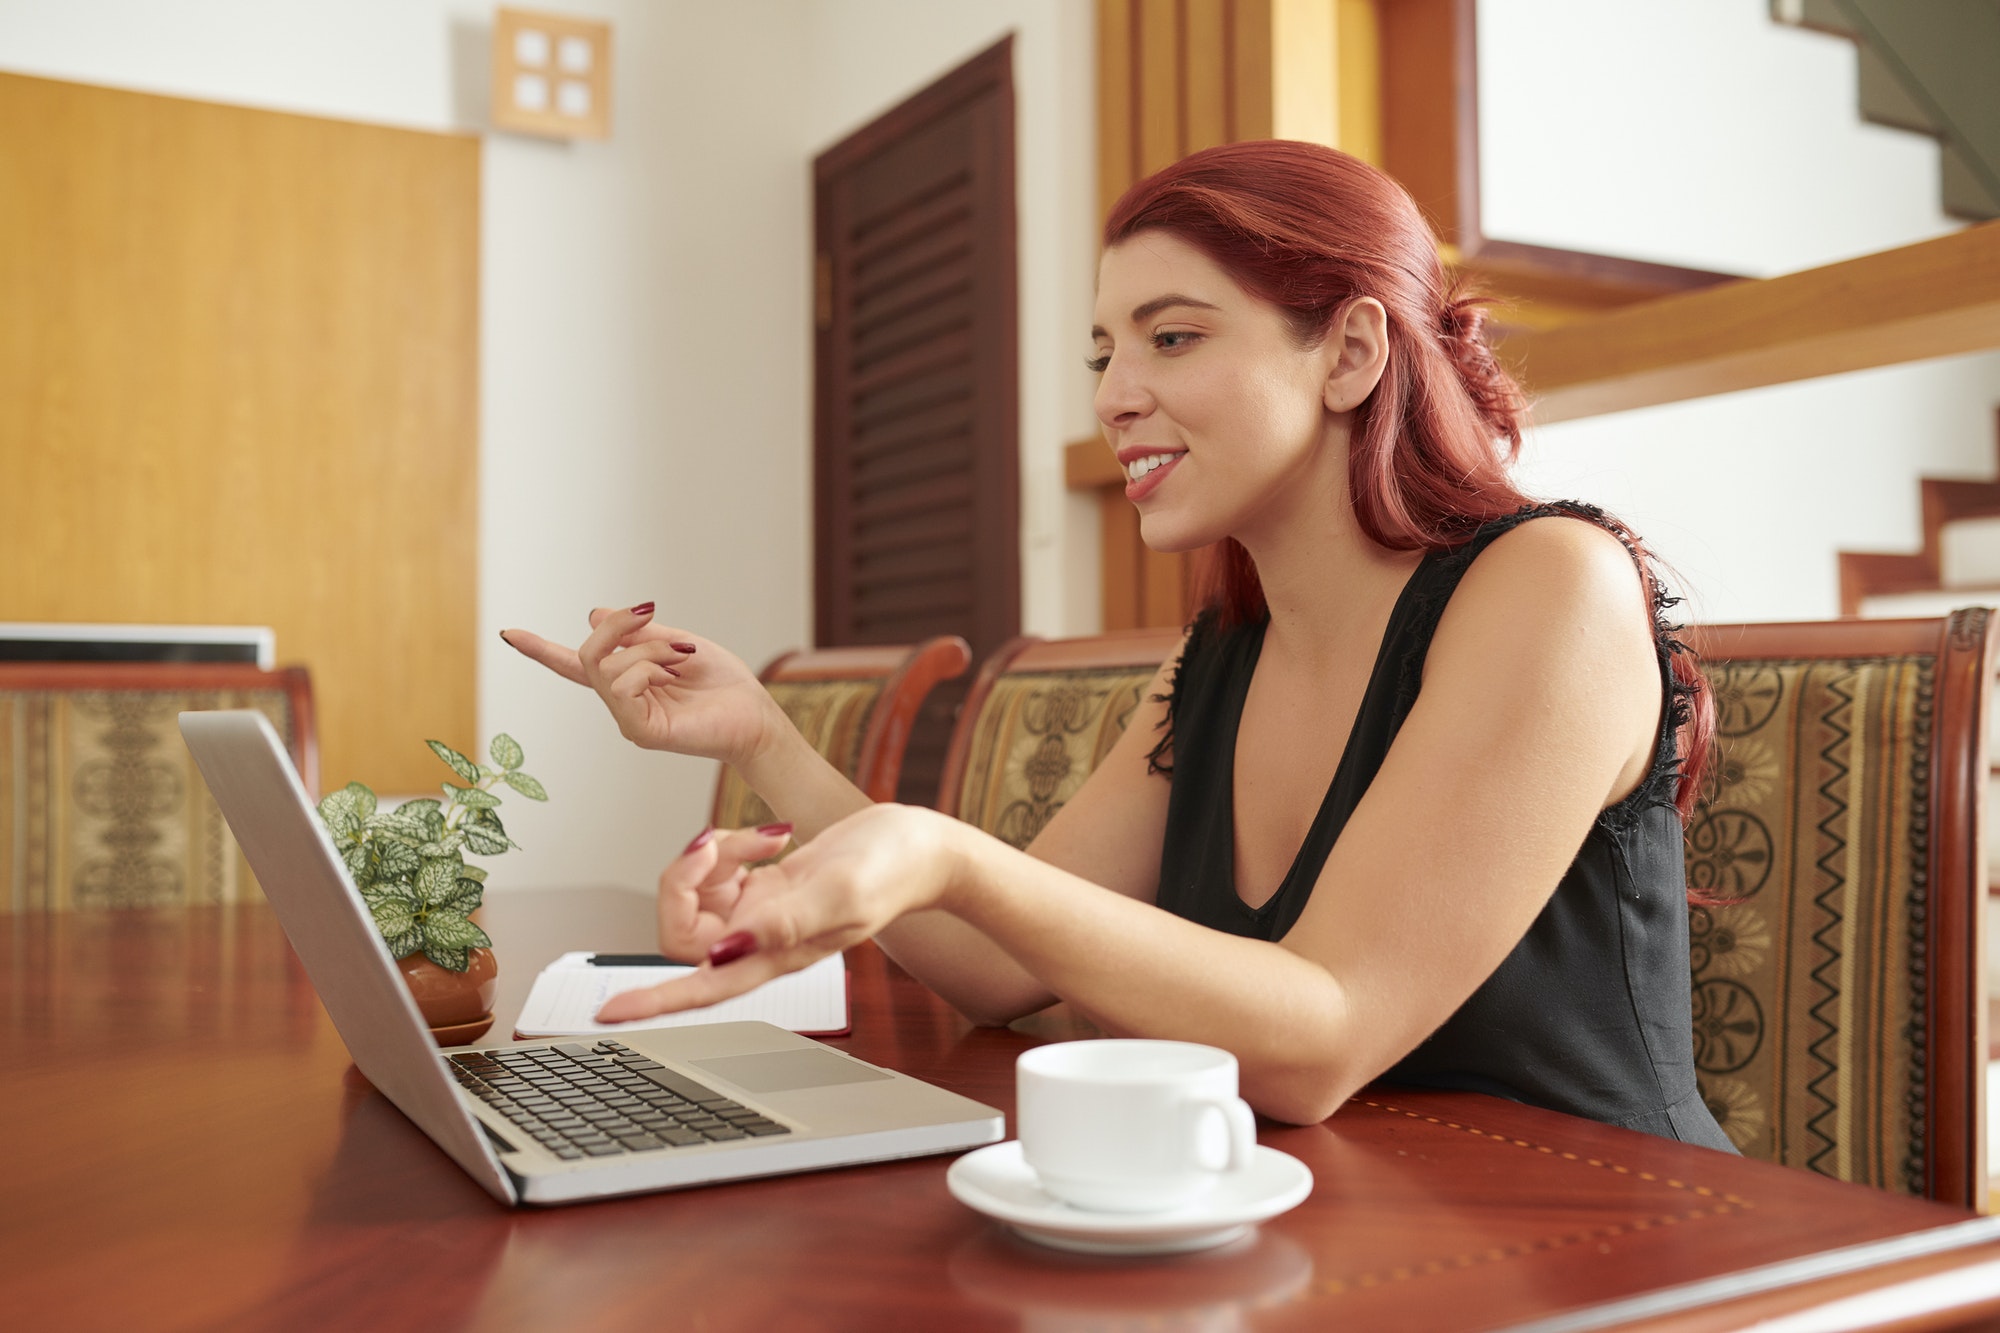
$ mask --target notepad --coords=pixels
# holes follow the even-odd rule
[[[748,993],[707,1007],[618,1024],[600,1024],[592,1017],[610,997],[627,990],[655,985],[696,970],[685,966],[594,966],[589,951],[564,954],[538,975],[515,1028],[516,1038],[532,1038],[601,1033],[755,1019],[810,1036],[842,1035],[850,1030],[845,959],[837,953],[797,972],[785,974]]]

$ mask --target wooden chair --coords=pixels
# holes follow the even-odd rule
[[[178,733],[178,712],[245,707],[262,711],[285,739],[309,793],[317,794],[317,752],[311,683],[302,666],[269,671],[247,664],[118,663],[0,663],[0,912],[137,907],[226,902],[258,897],[252,877]]]
[[[807,649],[780,654],[759,673],[767,689],[814,748],[875,801],[894,801],[911,725],[924,700],[939,682],[960,676],[971,662],[970,646],[959,636],[940,636],[912,645]],[[715,827],[752,827],[773,821],[773,811],[725,764],[719,776],[711,815]]]
[[[1699,627],[1688,633],[1715,692],[1719,731],[1716,768],[1687,835],[1689,885],[1727,902],[1690,913],[1696,1061],[1705,1098],[1730,1137],[1746,1154],[1896,1191],[1978,1208],[1985,1201],[1985,981],[1981,935],[1985,872],[1982,819],[1986,775],[1985,702],[1994,671],[1994,625],[1988,610],[1975,607],[1941,619]]]
[[[1018,847],[1026,847],[1082,783],[1120,737],[1156,669],[1178,646],[1183,633],[1176,629],[1146,629],[1059,640],[1019,636],[999,648],[981,668],[958,719],[944,767],[938,808]]]

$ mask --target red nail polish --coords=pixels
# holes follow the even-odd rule
[[[648,601],[630,608],[630,613],[635,615],[648,616],[654,612],[655,602]]]
[[[757,827],[756,832],[761,835],[768,836],[789,835],[795,826],[790,822],[776,822]]]
[[[711,826],[706,828],[689,843],[682,853],[683,857],[706,845],[714,837],[715,829]]]
[[[753,936],[748,931],[738,931],[719,939],[710,947],[707,957],[712,966],[722,966],[756,952],[757,945]]]
[[[685,642],[674,642],[669,645],[676,651],[687,654],[694,654],[697,650],[697,645]]]
[[[670,666],[663,665],[659,668],[668,674],[677,678],[682,674]]]

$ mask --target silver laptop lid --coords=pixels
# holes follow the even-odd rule
[[[509,1205],[518,1201],[514,1184],[458,1095],[419,1012],[329,837],[313,813],[309,798],[269,721],[255,711],[181,712],[178,723],[187,744],[326,1009],[361,1073],[490,1193]]]

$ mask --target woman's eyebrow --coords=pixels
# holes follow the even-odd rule
[[[1145,302],[1134,308],[1130,317],[1132,323],[1138,324],[1168,309],[1179,307],[1213,311],[1221,309],[1210,303],[1180,294],[1167,294]],[[1107,336],[1102,326],[1094,326],[1091,331],[1092,338],[1101,338]]]
[[[1221,309],[1213,304],[1180,294],[1167,294],[1148,301],[1134,308],[1130,317],[1133,323],[1139,323],[1169,308],[1182,307],[1213,311]]]

